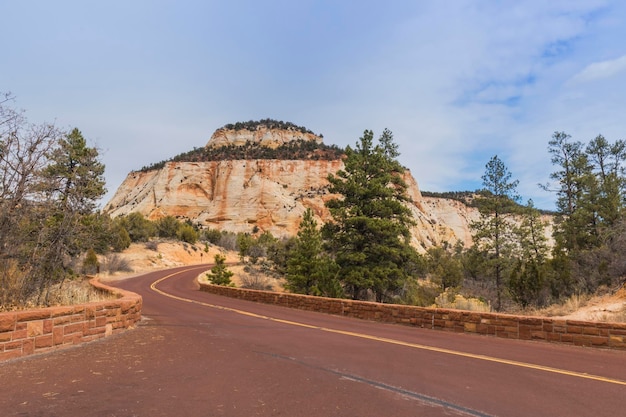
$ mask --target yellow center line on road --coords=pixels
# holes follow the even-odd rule
[[[626,386],[626,381],[612,378],[604,377],[586,373],[571,371],[540,365],[523,362],[464,352],[431,346],[418,344],[360,333],[316,326],[284,319],[280,319],[262,315],[243,310],[236,309],[212,304],[176,296],[165,292],[155,287],[163,281],[181,273],[190,271],[186,270],[174,273],[159,279],[151,284],[150,288],[154,291],[164,296],[181,301],[221,310],[233,312],[241,315],[299,327],[312,329],[326,332],[364,339],[422,350],[485,361],[552,373],[613,384]]]

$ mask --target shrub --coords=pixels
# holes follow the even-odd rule
[[[435,299],[435,303],[437,307],[441,308],[465,310],[469,311],[490,312],[491,308],[489,304],[477,298],[467,298],[460,294],[456,294],[454,291],[446,290]]]
[[[240,278],[242,288],[260,290],[271,290],[272,286],[269,281],[269,279],[258,271],[250,267],[247,274],[242,274]]]
[[[156,221],[156,226],[157,232],[159,237],[168,238],[176,238],[180,227],[180,223],[175,217],[171,216],[166,216]]]
[[[81,273],[85,274],[95,274],[99,272],[100,266],[97,256],[94,249],[89,249],[87,252],[85,257],[83,261]]]
[[[116,253],[113,253],[106,256],[103,261],[103,269],[111,274],[117,272],[132,272],[132,269],[128,260]]]
[[[148,241],[150,237],[156,236],[156,228],[153,222],[147,219],[141,214],[137,212],[134,212],[120,219],[120,225],[126,229],[132,242]]]
[[[237,235],[231,232],[224,232],[226,231],[222,232],[219,240],[217,243],[217,245],[227,250],[237,250]]]
[[[233,277],[233,272],[227,269],[225,262],[226,258],[220,254],[216,254],[214,258],[215,260],[215,266],[211,268],[211,272],[206,274],[207,277],[210,282],[216,285],[230,286],[234,286],[231,280],[232,275]]]
[[[222,235],[222,234],[219,230],[215,229],[209,229],[211,228],[204,230],[202,234],[204,239],[213,244],[218,244]]]
[[[184,223],[186,224],[181,224],[177,234],[179,240],[191,244],[195,244],[198,239],[198,232],[191,225]]]
[[[110,241],[112,249],[116,252],[120,252],[129,247],[131,243],[131,239],[127,230],[121,225],[117,224],[113,228],[111,236],[111,241]]]
[[[158,251],[158,242],[153,240],[149,241],[147,241],[144,246],[145,246],[145,248],[149,250]]]

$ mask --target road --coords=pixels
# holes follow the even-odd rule
[[[499,339],[376,323],[230,299],[198,291],[194,279],[202,270],[197,266],[150,273],[113,284],[144,296],[144,318],[137,328],[94,343],[0,364],[0,415],[5,416],[303,416],[612,416],[623,415],[626,392],[626,352],[612,351]]]

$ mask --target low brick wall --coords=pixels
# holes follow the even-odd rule
[[[241,289],[200,283],[201,290],[215,294],[252,301],[311,311],[315,311],[373,321],[401,324],[437,330],[493,336],[503,338],[525,340],[535,340],[573,345],[626,350],[626,323],[589,322],[538,317],[517,316],[505,314],[488,313],[387,304],[341,299],[335,299],[293,294]]]
[[[114,294],[117,298],[105,301],[69,306],[53,307],[0,313],[0,361],[70,346],[103,338],[133,326],[141,318],[142,298],[137,294],[104,285],[95,278],[89,282],[98,289]]]

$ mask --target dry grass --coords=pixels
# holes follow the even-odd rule
[[[491,308],[489,304],[476,298],[467,298],[459,294],[455,294],[447,291],[437,296],[435,300],[435,306],[439,308],[453,309],[482,312],[490,312]]]
[[[593,313],[589,315],[589,320],[594,321],[601,322],[622,323],[626,323],[626,307],[620,311],[614,312],[606,311]]]
[[[78,279],[66,282],[61,285],[53,286],[50,290],[50,304],[55,305],[70,305],[81,304],[100,301],[104,301],[109,299],[116,298],[116,296],[104,291],[97,289],[90,284],[88,279]]]
[[[16,305],[20,305],[20,297],[24,284],[26,274],[17,267],[17,263],[9,260],[9,261],[0,263],[0,311],[10,310]]]
[[[622,288],[616,292],[593,296],[587,295],[575,295],[561,303],[553,305],[543,309],[531,312],[530,314],[567,319],[588,321],[605,322],[618,322],[622,323],[626,322],[626,288]]]
[[[250,271],[252,272],[242,274],[239,278],[241,283],[241,288],[249,289],[262,290],[272,290],[272,285],[269,278],[263,274],[259,273],[255,271]]]
[[[577,311],[586,306],[589,302],[591,297],[585,294],[575,294],[570,297],[561,303],[552,305],[545,308],[537,311],[537,314],[549,317],[560,316],[565,316],[573,313]]]
[[[118,272],[132,272],[133,270],[128,260],[117,253],[112,253],[103,257],[102,262],[102,270],[110,274]]]
[[[74,305],[102,301],[116,298],[117,296],[98,289],[94,287],[90,284],[88,279],[76,279],[51,286],[48,291],[48,303],[44,302],[45,296],[39,300],[34,296],[24,302],[3,304],[0,308],[0,311],[15,311],[36,308],[43,308],[53,306],[61,306]]]

